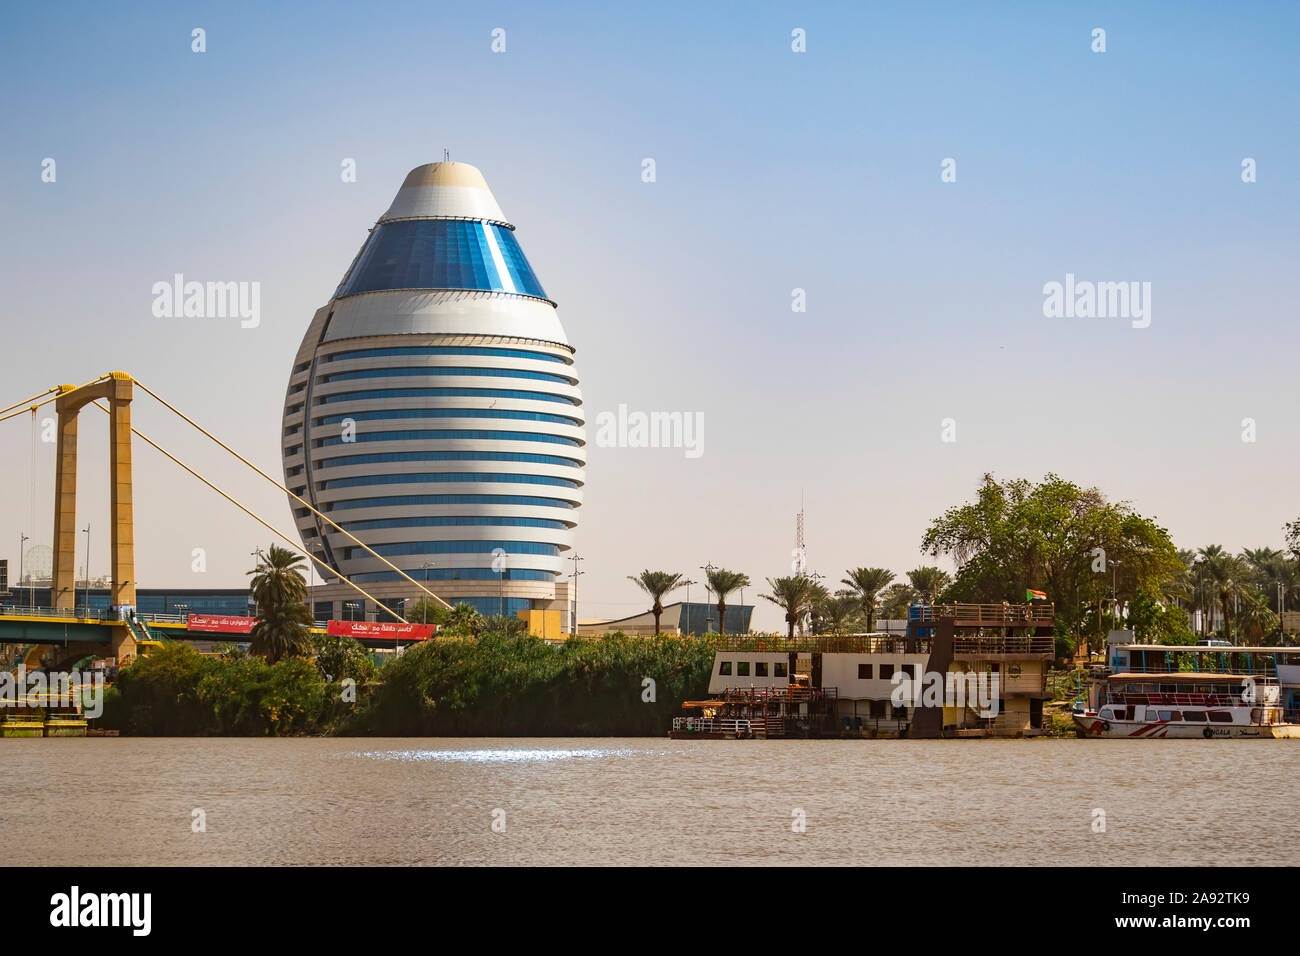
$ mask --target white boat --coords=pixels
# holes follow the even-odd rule
[[[1287,722],[1276,678],[1233,674],[1184,672],[1180,673],[1120,673],[1107,676],[1101,705],[1096,709],[1073,714],[1073,721],[1088,737],[1149,739],[1162,738],[1300,738],[1300,724]]]

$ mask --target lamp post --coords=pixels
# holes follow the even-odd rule
[[[260,547],[255,547],[254,551],[250,552],[250,555],[255,557],[255,570],[262,565],[262,549]],[[255,597],[253,603],[253,616],[257,618],[258,612],[258,604]]]
[[[688,625],[690,621],[690,610],[691,606],[690,597],[690,587],[697,582],[690,580],[684,582],[687,590],[686,609],[687,619]],[[679,615],[679,629],[681,623]],[[689,634],[694,632],[688,631]]]
[[[19,571],[18,582],[19,587],[21,587],[23,571],[24,549],[26,540],[29,540],[29,537],[20,533]]]
[[[90,584],[89,577],[90,545],[90,532],[91,526],[89,521],[84,531],[87,537],[86,553],[85,572],[85,607],[89,610],[89,588]]]
[[[573,580],[573,595],[571,629],[571,636],[578,637],[578,577],[586,572],[579,570],[579,562],[585,560],[576,551],[569,560],[573,562],[574,570],[570,573]]]
[[[1283,623],[1284,605],[1284,590],[1282,582],[1280,580],[1276,583],[1278,595],[1279,636],[1279,646],[1284,646],[1285,634]]]
[[[423,618],[423,623],[427,626],[427,615],[428,607],[427,603],[428,595],[428,572],[433,562],[426,561],[422,563],[422,568],[424,572],[424,582],[426,593],[422,598]]]
[[[705,632],[709,633],[711,614],[710,609],[712,605],[712,590],[709,581],[708,574],[716,569],[716,567],[710,562],[699,568],[706,573],[705,581],[706,595],[706,609]]]

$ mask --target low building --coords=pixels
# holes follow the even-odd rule
[[[677,602],[664,607],[659,623],[660,633],[701,635],[720,632],[717,604]],[[642,613],[622,618],[592,621],[579,621],[578,636],[597,636],[617,632],[632,635],[654,634],[655,622],[653,614],[648,610]],[[753,605],[728,604],[725,613],[726,634],[748,634],[753,610]]]

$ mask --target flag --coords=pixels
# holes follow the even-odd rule
[[[1047,600],[1047,596],[1046,592],[1032,589],[1026,589],[1026,600],[1031,602],[1035,600]]]

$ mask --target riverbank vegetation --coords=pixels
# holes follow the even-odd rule
[[[407,606],[406,619],[440,625],[437,638],[412,645],[383,665],[350,637],[312,637],[300,557],[273,545],[250,574],[259,615],[247,652],[234,646],[204,656],[185,643],[169,642],[127,668],[108,693],[103,726],[130,734],[209,735],[367,734],[424,735],[659,735],[684,701],[705,697],[717,638],[658,633],[666,595],[692,583],[680,572],[645,570],[632,579],[650,600],[657,633],[635,637],[618,634],[553,644],[528,635],[519,619],[483,616],[467,603],[448,609],[422,603]],[[1049,474],[1040,482],[984,478],[973,501],[952,507],[931,522],[921,541],[923,553],[952,562],[953,573],[924,564],[900,576],[884,567],[849,567],[834,592],[799,564],[793,575],[767,579],[763,598],[783,611],[787,633],[840,634],[870,631],[879,619],[904,619],[911,603],[1019,603],[1028,590],[1045,591],[1055,607],[1058,658],[1064,661],[1114,627],[1130,627],[1141,641],[1183,646],[1210,635],[1257,645],[1284,641],[1277,609],[1300,609],[1300,519],[1285,526],[1285,550],[1263,547],[1233,554],[1216,544],[1180,551],[1162,526],[1123,503]],[[728,594],[750,585],[746,573],[709,566],[707,588],[723,622]]]
[[[706,695],[715,644],[712,640],[669,635],[630,637],[620,634],[553,645],[509,627],[489,626],[476,637],[440,638],[413,645],[379,669],[355,639],[328,637],[316,642],[313,659],[284,657],[273,663],[231,647],[216,655],[201,655],[185,642],[169,642],[124,670],[107,695],[101,726],[128,734],[176,736],[342,734],[409,736],[659,736],[683,700]]]

